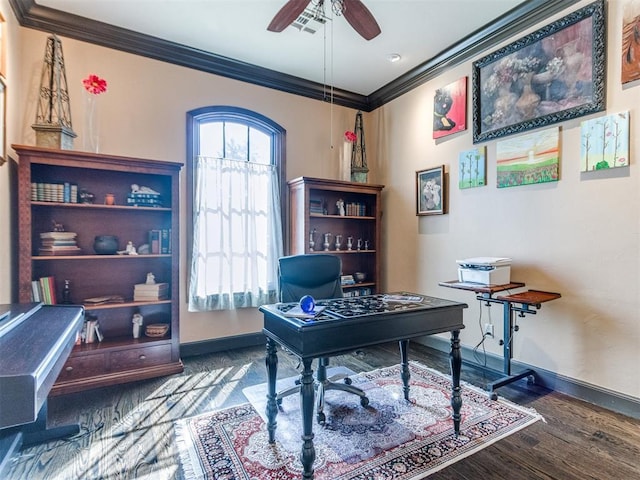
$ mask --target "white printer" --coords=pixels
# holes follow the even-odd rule
[[[502,285],[510,283],[510,268],[512,259],[504,257],[475,257],[455,261],[458,265],[458,281],[466,283],[475,283],[485,285]]]

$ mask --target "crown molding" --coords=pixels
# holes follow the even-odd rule
[[[528,0],[506,13],[490,24],[474,32],[441,53],[367,96],[335,88],[330,98],[325,85],[180,44],[39,5],[33,0],[8,0],[21,27],[30,28],[177,65],[288,93],[368,112],[381,106],[437,76],[447,69],[471,59],[476,55],[519,33],[525,29],[574,4],[580,0]]]

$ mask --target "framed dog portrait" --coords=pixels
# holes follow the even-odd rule
[[[444,214],[445,194],[446,194],[444,165],[416,172],[416,215],[420,216],[425,215],[435,215]]]

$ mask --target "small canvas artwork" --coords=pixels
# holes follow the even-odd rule
[[[442,88],[437,89],[434,96],[433,131],[433,138],[435,139],[461,131],[466,130],[467,82],[467,77],[463,77],[458,80]]]
[[[623,9],[622,30],[622,56],[621,81],[623,84],[640,79],[640,0],[628,0],[624,5]]]
[[[559,128],[556,127],[523,135],[497,143],[496,151],[497,161],[497,187],[501,188],[558,181],[559,177]]]
[[[581,122],[581,172],[629,166],[629,111],[626,111]]]
[[[460,152],[459,157],[459,179],[458,184],[460,189],[464,189],[478,187],[486,185],[486,147],[482,147]]]

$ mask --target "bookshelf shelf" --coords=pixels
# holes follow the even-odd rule
[[[150,254],[128,255],[81,255],[57,255],[53,256],[37,255],[32,257],[32,261],[67,261],[106,260],[110,261],[119,260],[131,261],[140,260],[144,260],[156,258],[171,258],[173,254]]]
[[[50,208],[69,208],[73,209],[104,210],[117,210],[146,211],[161,211],[170,212],[172,208],[160,207],[128,206],[122,205],[87,204],[80,203],[58,202],[32,201],[32,206],[36,207],[40,206]]]

